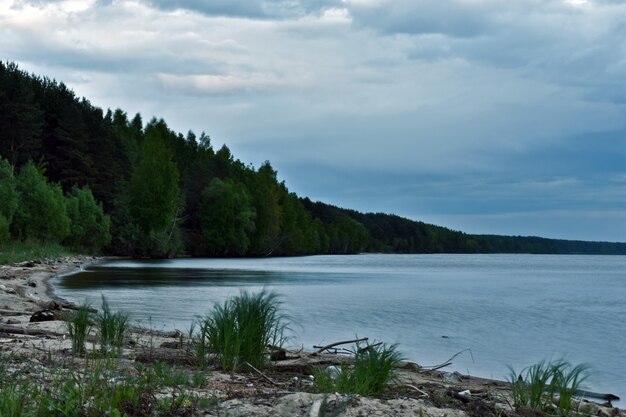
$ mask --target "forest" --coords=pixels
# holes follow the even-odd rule
[[[173,131],[164,120],[153,118],[145,123],[140,114],[130,116],[120,109],[105,111],[78,97],[64,83],[21,71],[16,63],[0,63],[0,244],[13,241],[55,242],[77,251],[137,257],[209,256],[214,257],[272,256],[316,254],[351,254],[365,252],[405,253],[560,253],[626,254],[626,243],[565,241],[533,237],[472,235],[388,214],[359,212],[300,197],[289,190],[268,160],[257,168],[235,158],[226,145],[214,150],[209,135],[190,131],[184,134]]]

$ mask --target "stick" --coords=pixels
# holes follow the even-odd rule
[[[414,390],[421,394],[423,396],[429,397],[429,394],[413,385],[409,384],[405,384],[405,386]]]
[[[318,349],[312,354],[315,355],[322,353],[325,350],[329,349],[333,347],[345,344],[356,343],[368,340],[367,336],[366,338],[357,339],[344,341],[337,342],[324,346],[313,346],[313,348]]]
[[[442,368],[448,366],[452,364],[452,360],[459,356],[462,353],[469,351],[473,362],[473,356],[472,352],[470,348],[466,348],[458,352],[448,359],[442,363],[438,365],[430,366],[424,366],[421,368],[431,368],[428,370],[434,370]]]
[[[274,381],[262,372],[256,368],[248,362],[245,362],[245,364],[255,371],[261,376],[268,381],[274,385],[283,385]]]

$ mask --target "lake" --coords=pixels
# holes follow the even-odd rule
[[[159,329],[187,331],[195,317],[206,314],[213,306],[244,289],[254,291],[266,288],[281,295],[284,309],[291,316],[293,335],[290,344],[311,350],[313,345],[325,344],[358,336],[397,344],[405,357],[425,366],[438,364],[465,349],[448,369],[501,380],[508,376],[508,365],[517,370],[544,359],[564,358],[575,364],[588,363],[592,373],[586,388],[626,397],[626,256],[503,255],[402,255],[368,254],[350,256],[321,256],[251,259],[181,259],[161,261],[113,261],[90,266],[82,272],[53,279],[56,294],[71,301],[99,306],[102,293],[113,308],[128,311],[137,323]]]

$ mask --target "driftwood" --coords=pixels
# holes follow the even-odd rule
[[[451,365],[452,364],[452,360],[459,356],[461,354],[467,351],[469,351],[473,363],[474,360],[472,352],[470,348],[466,348],[458,352],[448,359],[442,363],[437,365],[429,366],[422,366],[421,368],[425,370],[432,371],[440,369]]]
[[[151,349],[142,349],[137,352],[135,358],[135,362],[146,363],[164,362],[172,364],[195,366],[198,364],[197,358],[190,353],[183,350],[164,349],[155,348]]]
[[[0,333],[17,334],[36,336],[61,337],[66,336],[65,334],[47,330],[26,328],[9,325],[0,324]]]
[[[262,377],[273,385],[284,385],[281,383],[279,383],[273,380],[266,375],[248,362],[245,362],[245,364],[257,373]]]
[[[12,316],[27,315],[31,315],[34,313],[32,312],[18,311],[14,310],[0,309],[0,314],[4,315],[5,316]]]
[[[341,345],[355,343],[366,341],[368,341],[368,340],[367,336],[366,338],[357,339],[344,341],[335,342],[328,345],[322,346],[313,346],[313,348],[318,349],[311,355],[317,355],[323,352],[324,351]]]

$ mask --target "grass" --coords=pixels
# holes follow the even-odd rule
[[[170,367],[160,362],[149,368],[137,363],[134,370],[120,366],[120,362],[113,356],[101,357],[94,355],[85,355],[78,366],[71,361],[64,363],[60,361],[55,367],[45,371],[45,375],[37,372],[38,366],[22,359],[9,356],[0,357],[0,363],[13,365],[13,370],[8,372],[8,366],[0,366],[0,416],[6,417],[115,416],[133,416],[142,417],[182,415],[195,415],[194,411],[214,408],[215,398],[201,396],[193,392],[184,391],[182,387],[191,387],[204,380],[198,376],[191,377],[187,371]]]
[[[576,390],[580,388],[582,383],[588,376],[588,369],[586,365],[572,365],[565,360],[543,361],[523,369],[518,375],[511,366],[509,379],[512,386],[513,407],[517,408],[525,406],[553,414],[555,410],[559,416],[572,416],[572,400]]]
[[[58,244],[34,242],[6,241],[0,245],[0,264],[5,265],[13,264],[28,261],[35,261],[43,259],[52,259],[70,255],[73,253],[66,248]]]
[[[287,327],[287,317],[280,311],[281,304],[276,294],[264,290],[254,294],[242,291],[240,295],[229,299],[220,305],[216,305],[210,313],[199,321],[199,333],[197,337],[196,352],[200,362],[204,364],[206,352],[212,352],[218,355],[221,368],[226,371],[247,369],[243,366],[247,363],[259,369],[265,368],[267,362],[266,351],[268,346],[282,346],[285,340],[284,334]]]
[[[388,346],[384,344],[368,345],[362,347],[357,344],[354,365],[331,369],[325,368],[318,368],[315,372],[315,383],[318,390],[326,393],[337,392],[376,396],[382,394],[388,385],[394,378],[394,367],[403,359],[396,349],[397,345]]]
[[[86,304],[82,304],[78,310],[73,313],[65,323],[68,332],[72,342],[72,352],[75,353],[85,353],[85,344],[87,340],[87,337],[92,327],[89,309],[91,308]]]
[[[125,333],[127,329],[129,317],[127,313],[121,312],[112,313],[108,304],[104,296],[102,296],[102,304],[101,311],[98,315],[96,320],[98,329],[99,330],[100,340],[102,350],[106,352],[112,348],[120,348],[123,346],[124,342]]]

